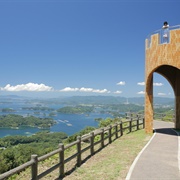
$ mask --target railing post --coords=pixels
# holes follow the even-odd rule
[[[32,180],[37,180],[38,170],[38,155],[31,155],[31,160],[35,161],[34,162],[32,166],[31,167],[31,174]]]
[[[172,117],[172,121],[175,122],[175,114],[173,114]]]
[[[115,131],[116,133],[115,132],[116,138],[117,140],[118,136],[118,123],[116,123],[115,126]]]
[[[137,130],[139,130],[139,115],[137,113]]]
[[[112,126],[110,124],[109,129],[109,145],[112,141],[112,136],[111,138],[112,134]]]
[[[129,123],[129,132],[132,132],[132,126],[133,114],[131,112],[131,115]]]
[[[91,136],[90,141],[91,146],[90,150],[91,156],[94,155],[94,132],[91,132]]]
[[[78,152],[77,159],[77,166],[79,167],[81,164],[81,138],[79,135],[77,138],[78,143],[77,141],[77,154]]]
[[[129,113],[126,112],[125,115],[126,113],[126,120],[129,119]]]
[[[121,120],[120,125],[120,131],[121,135],[119,136],[123,136],[123,124]]]
[[[145,127],[145,118],[143,118],[143,130]]]
[[[161,119],[163,122],[163,116],[165,115],[161,114]]]
[[[64,177],[64,144],[59,144],[59,148],[61,149],[59,153],[59,163],[60,161],[59,174],[60,178]]]
[[[104,128],[102,128],[101,131],[101,148],[105,147],[104,146]]]
[[[119,133],[118,137],[121,136],[121,122],[122,121],[118,122],[118,133]]]

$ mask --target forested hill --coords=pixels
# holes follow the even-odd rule
[[[21,126],[24,126],[37,127],[42,129],[49,128],[54,124],[57,122],[50,118],[40,118],[33,116],[24,117],[20,115],[14,114],[9,114],[7,115],[0,115],[0,127],[6,127],[17,128]]]
[[[65,98],[64,101],[66,103],[74,103],[89,104],[119,104],[124,103],[126,102],[126,98],[125,97],[121,97],[107,96],[73,96],[71,97]]]

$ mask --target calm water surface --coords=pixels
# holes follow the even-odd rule
[[[102,114],[98,112],[95,113],[85,114],[64,114],[56,113],[56,115],[52,117],[57,123],[50,128],[49,130],[52,132],[64,132],[68,134],[69,135],[71,135],[81,130],[87,126],[90,126],[97,127],[99,122],[95,121],[95,118],[102,118],[104,119],[108,117],[112,117],[111,115],[107,114]],[[30,115],[41,117],[49,117],[49,113],[53,112],[51,111],[38,111],[38,114],[34,113],[36,112],[32,110],[25,110],[21,108],[24,107],[33,107],[33,105],[26,104],[22,103],[9,103],[5,104],[0,104],[0,109],[5,108],[11,108],[16,111],[10,114],[17,114],[25,116]],[[11,135],[24,135],[28,136],[43,130],[39,130],[41,129],[30,127],[20,127],[19,129],[1,128],[0,129],[0,137],[3,137]],[[54,109],[55,110],[64,106],[60,105],[50,105],[49,107]],[[6,113],[0,112],[0,115],[9,114],[11,113]]]

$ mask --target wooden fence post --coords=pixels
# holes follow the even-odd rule
[[[161,114],[161,120],[163,121],[164,114]]]
[[[105,147],[104,146],[104,128],[102,128],[101,131],[101,148]]]
[[[61,149],[59,153],[59,163],[60,161],[59,174],[60,178],[64,177],[64,144],[60,143],[62,144],[59,144],[59,148]]]
[[[79,135],[77,138],[78,143],[77,141],[77,154],[78,152],[77,159],[77,166],[79,167],[81,164],[81,138]]]
[[[143,117],[143,130],[145,127],[145,119]]]
[[[131,115],[129,123],[129,132],[132,132],[132,126],[133,114],[131,112]]]
[[[118,123],[116,123],[115,125],[115,129],[116,135],[115,133],[116,136],[116,140],[118,137]]]
[[[34,162],[32,166],[31,167],[31,174],[32,180],[37,180],[38,170],[38,155],[31,155],[31,160],[35,161]]]
[[[90,150],[91,156],[94,155],[94,132],[91,132],[91,136],[90,141],[91,146]]]
[[[121,135],[119,136],[123,136],[123,124],[121,120],[120,125],[120,131]]]
[[[129,115],[128,117],[129,113],[124,113],[126,114],[125,117],[126,115],[126,120],[129,119]]]
[[[137,113],[137,130],[139,130],[139,115]]]
[[[112,126],[110,124],[109,129],[109,145],[112,141],[112,136],[111,138],[112,134]]]

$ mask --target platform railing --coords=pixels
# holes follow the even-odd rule
[[[170,37],[171,39],[170,35],[170,31],[173,30],[180,29],[180,25],[175,25],[177,26],[169,26],[168,28],[164,29],[162,29],[162,28],[155,31],[149,34],[146,39],[148,40],[147,47],[148,48],[150,48],[151,44],[151,36],[155,34],[159,34],[159,44],[169,43],[170,41]],[[167,37],[163,36],[166,34],[167,34]]]
[[[154,116],[155,121],[156,120],[166,121],[175,122],[175,114],[173,113],[169,114],[165,113],[154,113],[153,118]]]

